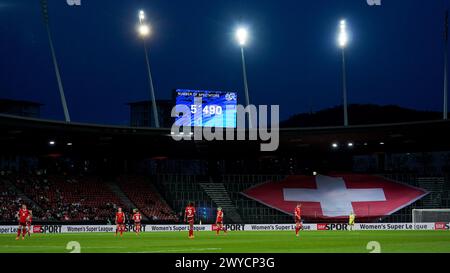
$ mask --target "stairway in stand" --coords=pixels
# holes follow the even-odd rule
[[[35,201],[31,199],[25,194],[24,194],[22,190],[17,187],[7,179],[3,179],[5,180],[2,180],[7,187],[13,190],[16,194],[18,198],[20,198],[26,202],[26,204],[27,204],[42,210],[42,209]]]
[[[234,223],[242,223],[242,219],[238,212],[236,207],[233,203],[223,183],[200,183],[200,185],[205,192],[218,207],[222,207],[224,212],[225,224],[227,221]]]
[[[112,192],[116,194],[116,195],[128,208],[133,209],[138,207],[127,197],[127,195],[120,189],[119,185],[113,182],[108,182],[107,184],[109,188]],[[142,213],[142,219],[144,220],[148,220],[148,218],[144,215]]]

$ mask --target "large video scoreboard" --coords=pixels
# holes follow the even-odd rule
[[[210,91],[202,90],[197,90],[177,89],[175,92],[175,96],[177,111],[182,109],[180,107],[185,106],[190,109],[191,118],[190,123],[184,120],[180,117],[176,117],[176,123],[180,126],[190,126],[213,127],[236,128],[236,116],[237,96],[237,92]]]

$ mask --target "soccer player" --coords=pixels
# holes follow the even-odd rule
[[[220,206],[217,210],[216,225],[217,230],[216,231],[217,233],[215,234],[219,235],[220,230],[223,230],[225,234],[227,233],[226,229],[224,227],[223,222],[223,218],[224,216],[223,211],[221,207]]]
[[[121,210],[123,209],[119,207],[117,212],[116,215],[115,221],[116,223],[116,231],[115,235],[116,237],[119,231],[120,231],[120,235],[121,237],[123,236],[123,232],[125,229],[125,213]]]
[[[189,225],[189,238],[192,239],[194,238],[194,224],[196,209],[195,211],[194,203],[192,202],[190,202],[186,208],[185,210],[184,221],[188,223]]]
[[[134,224],[135,228],[136,235],[140,235],[139,234],[141,231],[141,223],[142,217],[138,209],[134,209],[133,212],[134,212],[133,217]]]
[[[352,211],[349,216],[349,225],[350,231],[352,231],[355,223],[355,218],[356,216],[353,211]]]
[[[302,228],[301,212],[301,208],[302,206],[299,202],[296,207],[294,212],[295,224],[296,224],[295,231],[297,237],[299,236],[299,232]]]
[[[22,240],[26,239],[25,238],[25,234],[27,233],[27,220],[29,216],[29,212],[26,205],[24,203],[21,208],[17,214],[17,217],[19,221],[17,237],[16,236],[16,240],[19,240],[21,232],[22,232]]]
[[[30,237],[31,236],[30,231],[31,233],[32,219],[32,210],[29,210],[29,215],[27,219],[27,220],[28,236]]]

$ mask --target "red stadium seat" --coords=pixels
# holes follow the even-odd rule
[[[145,177],[133,176],[123,176],[119,178],[119,184],[122,190],[135,205],[139,208],[141,212],[151,220],[155,217],[159,221],[176,221],[177,217],[173,211],[163,199],[156,190],[151,183],[146,180]]]

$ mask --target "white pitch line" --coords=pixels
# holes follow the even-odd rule
[[[191,248],[189,249],[172,249],[166,250],[148,251],[130,252],[125,252],[128,253],[154,253],[171,252],[177,252],[182,251],[180,252],[191,251],[198,251],[215,250],[220,250],[223,248]]]
[[[60,248],[66,250],[66,246],[31,246],[27,245],[22,246],[18,246],[2,245],[4,246],[0,246],[0,250],[2,248]],[[85,247],[81,246],[81,249],[114,249],[118,248],[122,249],[127,248],[129,247],[116,246],[118,247]]]
[[[0,246],[0,248],[58,248],[65,249],[65,246],[16,246],[2,245],[4,246]]]

